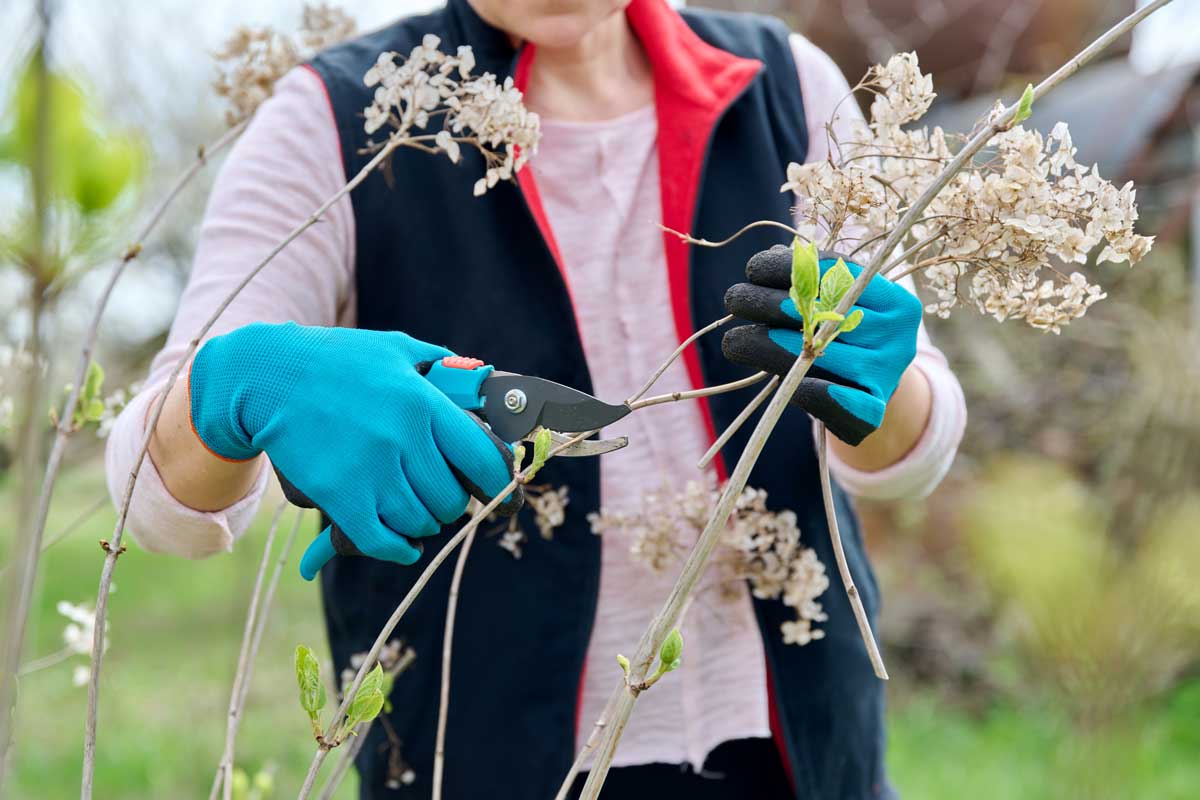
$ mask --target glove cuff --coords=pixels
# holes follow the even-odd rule
[[[194,432],[207,449],[223,460],[244,461],[256,457],[263,449],[255,441],[290,396],[313,350],[327,334],[327,329],[301,326],[294,323],[278,324],[254,323],[208,341],[195,356],[189,372],[190,416]]]

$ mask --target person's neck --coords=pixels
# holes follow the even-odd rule
[[[582,122],[610,119],[650,105],[653,101],[653,79],[650,65],[640,43],[622,13],[616,13],[605,20],[573,46],[561,48],[537,47],[526,93],[526,104],[546,119]]]

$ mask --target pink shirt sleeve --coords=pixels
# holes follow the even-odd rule
[[[850,467],[830,452],[830,472],[848,492],[862,498],[882,500],[925,497],[936,488],[953,462],[965,428],[967,413],[961,386],[940,350],[933,345],[922,322],[918,335],[918,347],[914,365],[928,379],[932,396],[932,407],[926,429],[914,447],[899,461],[879,471],[865,472]],[[858,106],[852,99],[843,100],[850,92],[849,85],[832,59],[800,34],[792,34],[791,44],[803,93],[809,140],[808,162],[829,158],[830,143],[826,128],[828,122],[841,140],[847,138],[854,123],[863,119]],[[915,286],[910,276],[899,282],[915,294]]]
[[[118,418],[106,446],[106,470],[110,495],[119,503],[146,432],[145,420],[152,404],[162,391],[170,371],[213,310],[267,252],[345,183],[339,139],[323,85],[313,72],[300,67],[279,80],[274,96],[262,105],[224,164],[209,199],[190,276],[164,349],[155,357],[143,388]],[[323,221],[310,228],[280,254],[240,293],[207,335],[215,336],[256,321],[281,322],[290,320],[310,325],[354,325],[354,222],[349,198],[344,198],[330,209]],[[248,526],[266,488],[270,472],[265,461],[253,490],[240,501],[219,512],[201,512],[182,505],[168,492],[150,458],[146,459],[139,474],[127,523],[129,531],[144,549],[196,558],[227,551]]]

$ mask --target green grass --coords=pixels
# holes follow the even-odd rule
[[[252,528],[231,554],[197,562],[146,553],[132,542],[118,563],[110,606],[110,648],[103,664],[95,796],[122,799],[206,796],[223,745],[226,709],[249,596],[274,504],[267,502]],[[308,723],[298,704],[292,662],[295,645],[304,641],[323,653],[325,636],[316,585],[300,580],[295,566],[300,547],[313,533],[315,518],[303,522],[291,563],[285,569],[260,652],[237,749],[237,763],[251,771],[274,765],[278,798],[290,795],[298,788],[314,748]],[[86,658],[79,656],[22,679],[13,784],[6,787],[14,798],[66,798],[78,795],[87,688],[73,687],[70,674]],[[59,651],[66,620],[55,611],[57,601],[94,604],[102,555],[96,540],[110,537],[116,515],[106,510],[44,555],[26,649],[26,660]],[[53,535],[105,490],[99,470],[90,468],[67,474],[58,487],[47,533]],[[11,537],[13,499],[11,486],[0,487],[0,542],[7,546]],[[284,538],[296,512],[286,511],[276,544]],[[354,797],[351,778],[338,798]]]
[[[195,562],[144,553],[133,544],[119,562],[110,616],[111,648],[104,664],[95,796],[124,799],[206,797],[224,738],[224,719],[247,601],[274,503],[264,503],[264,511],[232,555]],[[1143,713],[1109,739],[1080,739],[1050,706],[1031,703],[1029,708],[999,707],[974,716],[923,693],[892,703],[889,736],[891,778],[905,800],[1064,800],[1108,798],[1171,800],[1200,797],[1200,685],[1194,682]],[[285,572],[261,652],[238,745],[238,764],[252,771],[274,765],[278,798],[293,796],[314,749],[310,731],[297,702],[292,660],[295,644],[306,643],[324,653],[324,632],[316,586],[298,579],[295,554]],[[78,657],[22,679],[13,783],[8,788],[11,798],[67,798],[77,796],[86,690],[72,686],[71,671],[85,659]],[[93,603],[102,555],[96,540],[110,535],[114,515],[107,510],[45,555],[26,658],[40,657],[59,649],[65,620],[54,609],[58,600]],[[54,534],[105,490],[95,467],[69,472],[59,486],[49,529]],[[9,544],[13,501],[10,490],[0,485],[0,548]],[[348,779],[338,798],[354,797],[353,779]],[[313,535],[313,524],[306,520],[299,542]],[[281,537],[294,512],[287,511]]]
[[[929,800],[960,800],[967,797],[991,800],[1116,800],[1120,799],[1191,800],[1200,795],[1200,682],[1192,682],[1119,724],[1086,735],[1070,725],[1051,707],[998,707],[978,716],[948,707],[926,694],[896,705],[891,714],[889,760],[891,776],[902,798]]]

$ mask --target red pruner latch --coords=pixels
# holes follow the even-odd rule
[[[465,356],[448,356],[443,358],[441,362],[444,367],[457,369],[472,370],[482,366],[486,363],[476,358]]]

